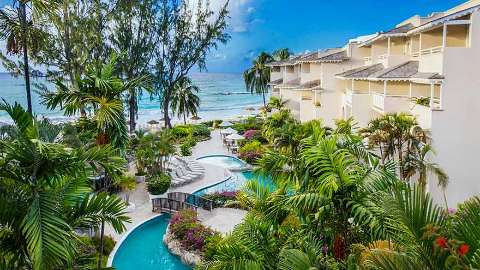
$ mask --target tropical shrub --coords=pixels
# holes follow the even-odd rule
[[[232,128],[236,130],[240,133],[243,134],[245,131],[253,129],[255,130],[259,130],[261,129],[263,124],[263,120],[255,117],[250,117],[246,119],[245,120],[233,123],[233,124]]]
[[[208,127],[215,128],[217,128],[222,121],[223,120],[209,120],[211,121],[206,121],[202,123],[204,125]]]
[[[213,207],[224,207],[226,203],[231,202],[236,200],[236,198],[238,191],[220,191],[222,192],[217,192],[203,195],[204,198],[213,201]]]
[[[116,242],[111,236],[105,236],[104,239],[104,245],[103,254],[107,256],[112,252],[115,246]],[[97,251],[98,252],[100,252],[100,241],[101,243],[100,237],[93,237],[91,240]]]
[[[171,182],[171,178],[168,174],[162,173],[158,173],[158,174],[151,176],[147,183],[147,191],[153,195],[159,195],[163,194],[170,188]]]
[[[180,147],[180,152],[182,156],[191,156],[192,154],[192,147],[187,143],[183,143]]]
[[[259,131],[260,130],[250,129],[246,131],[245,131],[243,135],[247,140],[249,140],[253,139],[253,138]]]
[[[255,140],[254,140],[244,144],[239,150],[239,158],[249,163],[253,163],[263,155],[264,149],[262,145],[259,141]]]
[[[171,219],[169,225],[170,232],[174,235],[177,240],[179,240],[183,247],[188,250],[204,251],[204,247],[205,247],[209,239],[218,239],[218,237],[214,237],[219,234],[209,228],[208,228],[203,225],[198,221],[196,212],[192,210],[184,210],[174,214]]]
[[[191,133],[194,137],[201,138],[209,138],[211,133],[210,129],[205,125],[201,124],[199,125],[193,125],[192,128]]]
[[[430,106],[430,97],[416,97],[412,98],[415,104],[425,106]]]
[[[173,136],[177,139],[180,139],[186,137],[191,134],[191,128],[187,125],[177,125],[170,129],[172,136]]]

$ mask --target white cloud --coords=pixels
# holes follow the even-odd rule
[[[229,17],[229,27],[231,31],[238,33],[248,32],[251,27],[251,24],[255,21],[253,17],[256,10],[252,5],[253,0],[230,0],[228,5]],[[210,0],[210,7],[214,12],[218,12],[225,4],[227,0]],[[192,7],[196,6],[199,0],[190,0],[188,4]]]

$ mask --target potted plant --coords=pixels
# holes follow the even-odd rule
[[[135,179],[137,183],[145,182],[146,175],[145,166],[146,166],[145,162],[145,158],[144,151],[140,150],[138,150],[135,155],[136,159],[136,168]]]
[[[151,199],[155,198],[162,197],[163,194],[167,192],[167,191],[170,187],[171,183],[171,178],[168,174],[162,173],[161,172],[149,178],[147,182],[147,189]]]
[[[130,174],[126,174],[121,176],[119,180],[118,185],[122,191],[123,192],[124,192],[125,197],[124,199],[127,206],[127,211],[131,211],[135,208],[135,204],[131,203],[129,199],[132,190],[133,191],[136,187],[136,177]]]

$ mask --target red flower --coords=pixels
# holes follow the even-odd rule
[[[441,236],[442,237],[438,237],[435,241],[435,242],[438,246],[442,248],[446,248],[447,246],[447,239],[445,237]]]
[[[469,246],[466,244],[461,244],[459,248],[458,247],[458,252],[460,256],[463,256],[467,254],[469,250]]]

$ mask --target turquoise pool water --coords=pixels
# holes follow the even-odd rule
[[[211,193],[226,191],[236,191],[242,188],[244,183],[249,180],[255,179],[264,185],[268,186],[273,189],[274,185],[271,179],[263,177],[256,175],[251,171],[246,171],[244,172],[234,172],[231,178],[227,180],[209,187],[204,188],[199,190],[194,193],[196,195],[201,195]]]
[[[221,155],[212,155],[214,156],[210,156],[202,157],[197,159],[198,161],[215,165],[230,169],[239,169],[244,168],[246,164],[241,160],[237,158],[229,156]]]
[[[192,268],[185,266],[178,257],[170,254],[163,242],[163,236],[167,227],[169,219],[169,215],[164,214],[146,222],[133,230],[123,242],[115,254],[112,265],[116,270],[189,270]]]

